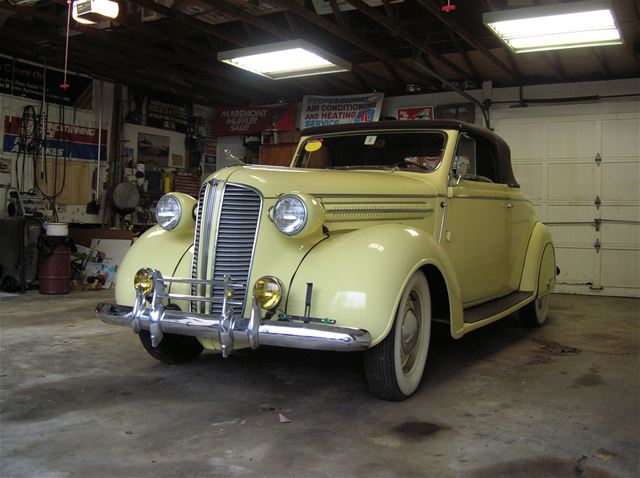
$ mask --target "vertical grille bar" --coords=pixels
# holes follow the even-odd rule
[[[248,295],[248,284],[262,207],[262,197],[258,192],[246,186],[234,184],[226,184],[220,204],[215,203],[216,190],[222,184],[215,182],[205,184],[201,190],[197,207],[194,243],[194,252],[191,275],[193,279],[216,280],[223,280],[225,275],[229,275],[233,283],[242,284],[234,290],[234,298],[229,302],[237,313],[242,314]],[[223,286],[211,288],[205,284],[197,285],[193,284],[190,293],[203,297],[210,296],[215,300],[211,303],[191,302],[191,311],[221,315],[224,290]],[[219,207],[219,212],[214,210]]]
[[[236,312],[242,314],[247,298],[247,289],[262,205],[262,199],[259,193],[248,187],[234,184],[227,184],[225,190],[218,222],[217,238],[215,243],[214,270],[213,278],[217,280],[223,280],[225,275],[229,275],[234,283],[241,283],[241,287],[234,290],[234,298],[229,302]],[[217,300],[211,304],[211,313],[217,315],[222,313],[222,300]],[[224,288],[214,287],[213,297],[222,299]]]
[[[215,195],[217,182],[213,181],[205,184],[201,189],[197,208],[194,241],[194,252],[192,266],[192,278],[197,279],[207,279],[208,259],[211,239],[212,219],[214,211],[215,201]],[[192,295],[206,296],[206,285],[199,285],[193,284],[191,288]],[[196,312],[199,307],[201,313],[205,312],[205,303],[191,302],[191,311]]]

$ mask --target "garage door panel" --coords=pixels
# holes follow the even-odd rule
[[[640,191],[638,187],[638,183],[640,176],[640,162],[617,162],[611,163],[603,161],[601,165],[602,171],[602,198],[606,201],[629,201],[640,202]]]
[[[543,169],[541,163],[524,164],[522,163],[514,163],[513,166],[515,176],[519,184],[520,184],[522,193],[529,199],[534,201],[542,199],[543,195]]]
[[[602,156],[606,159],[613,157],[628,157],[637,156],[640,149],[640,119],[636,118],[621,119],[607,120],[602,122]]]
[[[547,126],[548,130],[548,158],[595,158],[596,153],[599,151],[598,145],[599,133],[598,122],[594,121],[550,121]]]
[[[548,165],[548,199],[552,201],[586,201],[593,202],[595,199],[596,177],[596,166],[594,162],[584,163],[554,163]]]
[[[549,205],[548,209],[546,222],[550,229],[554,242],[558,245],[567,245],[571,244],[580,247],[592,247],[596,239],[595,229],[591,224],[594,220],[594,210],[593,206],[581,206]]]
[[[602,256],[602,273],[601,278],[602,286],[606,289],[607,286],[611,287],[640,288],[640,251],[620,250],[612,250],[602,249],[600,253]]]
[[[533,122],[529,123],[507,124],[502,124],[496,127],[496,132],[506,140],[510,147],[513,161],[523,160],[538,159],[543,157],[544,152],[543,147],[543,124],[539,122]]]
[[[536,108],[533,117],[527,118],[522,111],[502,110],[497,130],[509,143],[512,149],[513,168],[524,195],[532,201],[539,218],[549,227],[556,245],[556,254],[561,273],[558,279],[558,292],[640,297],[640,165],[640,103],[636,98],[623,102],[603,101],[601,105],[554,106]],[[596,228],[596,219],[601,222]]]
[[[619,247],[636,248],[640,248],[640,207],[636,206],[605,206],[601,208],[601,216],[602,221],[601,230],[602,243],[604,247],[614,246]]]
[[[560,246],[556,248],[556,263],[560,269],[560,273],[557,277],[557,282],[569,284],[585,284],[593,282],[593,276],[594,258],[593,249],[564,248]]]

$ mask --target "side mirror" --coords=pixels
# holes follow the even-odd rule
[[[455,156],[453,161],[452,168],[451,185],[457,186],[462,179],[466,176],[470,168],[470,163],[469,159],[465,156]]]

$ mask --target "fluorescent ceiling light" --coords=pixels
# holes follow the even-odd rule
[[[594,46],[621,44],[622,39],[614,17],[610,0],[588,0],[576,2],[548,5],[487,13],[483,14],[483,23],[516,53]]]
[[[119,5],[116,1],[108,0],[74,0],[72,7],[72,15],[73,19],[82,24],[94,24],[107,18],[116,18],[119,13]]]
[[[218,60],[229,64],[275,80],[288,78],[351,71],[351,64],[303,40],[293,40],[252,47],[237,49],[218,53]]]

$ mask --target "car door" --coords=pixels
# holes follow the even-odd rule
[[[487,143],[462,132],[459,137],[456,155],[452,167],[457,168],[463,161],[468,167],[463,179],[450,181],[447,193],[447,204],[442,237],[443,245],[457,273],[464,305],[469,306],[506,295],[514,289],[510,286],[511,256],[510,211],[513,205],[510,199],[509,186],[501,183],[495,153]]]

